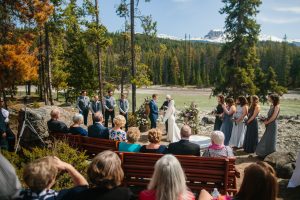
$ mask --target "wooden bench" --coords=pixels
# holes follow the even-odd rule
[[[110,140],[106,139],[95,138],[82,136],[78,135],[74,135],[61,133],[51,133],[50,136],[52,136],[57,139],[62,140],[66,140],[71,146],[84,150],[90,155],[95,155],[101,152],[106,150],[117,151],[118,149],[119,142],[117,141]]]
[[[210,158],[191,156],[182,156],[176,155],[182,166],[185,172],[187,180],[187,185],[192,191],[199,192],[201,189],[205,189],[209,191],[213,191],[213,188],[218,188],[219,191],[224,194],[228,192],[229,194],[233,194],[237,193],[236,178],[239,175],[235,168],[235,158]],[[146,187],[151,179],[156,161],[164,155],[160,154],[132,153],[117,152],[122,160],[122,165],[125,175],[124,184],[128,186],[137,186]]]

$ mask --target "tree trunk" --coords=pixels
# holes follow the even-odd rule
[[[31,95],[31,81],[28,81],[27,86],[28,87],[27,92],[28,92],[27,95]]]
[[[43,55],[43,45],[42,34],[40,31],[39,35],[39,39],[38,42],[39,50],[38,48],[39,53],[38,58],[40,63],[39,64],[39,92],[40,100],[44,100],[44,101],[47,106],[48,102],[47,95],[45,91],[45,75]]]
[[[135,78],[136,73],[135,60],[135,29],[134,25],[135,7],[135,2],[134,0],[130,0],[130,17],[131,23],[130,27],[131,29],[131,70],[132,80],[136,79]],[[133,82],[132,84],[132,112],[134,115],[136,108],[136,86]]]
[[[53,104],[52,91],[52,79],[51,68],[50,51],[50,46],[49,35],[49,31],[47,23],[45,25],[45,45],[46,61],[47,78],[47,87],[49,94],[49,100],[51,105],[55,105]]]
[[[102,102],[103,96],[103,88],[102,71],[101,54],[101,48],[98,40],[96,47],[97,59],[98,81],[99,86],[99,93],[100,99]],[[100,25],[99,20],[99,15],[98,0],[95,0],[95,17],[97,26],[99,26]],[[102,104],[102,111],[104,110],[103,103]]]

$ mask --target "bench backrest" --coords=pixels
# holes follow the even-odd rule
[[[62,133],[51,133],[51,134],[54,138],[62,140],[66,140],[71,146],[84,150],[90,155],[94,155],[106,150],[117,151],[119,142],[117,141],[110,140],[106,139],[94,138],[77,135],[66,134]]]
[[[214,187],[218,188],[220,192],[225,193],[236,193],[236,176],[234,165],[235,159],[221,158],[210,158],[191,156],[177,156],[185,172],[187,180],[187,184],[190,189],[199,192],[202,188],[211,191]],[[125,177],[124,183],[129,186],[147,186],[150,180],[154,170],[154,166],[157,160],[163,156],[162,154],[129,153],[123,153],[119,152],[120,158],[121,158]]]

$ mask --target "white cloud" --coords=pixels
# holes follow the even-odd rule
[[[260,17],[258,17],[258,21],[261,21],[266,23],[277,24],[291,24],[300,23],[300,18],[270,18],[262,16]]]
[[[300,7],[276,7],[272,9],[275,11],[282,12],[286,12],[300,14]]]

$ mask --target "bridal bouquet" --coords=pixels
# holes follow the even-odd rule
[[[183,110],[180,112],[179,117],[183,119],[184,123],[188,125],[192,128],[194,134],[196,134],[198,133],[200,129],[199,116],[199,110],[197,106],[193,101],[190,106],[185,106]]]

